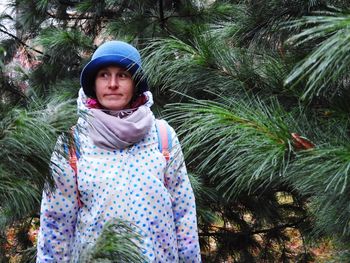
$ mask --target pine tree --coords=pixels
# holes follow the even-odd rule
[[[212,190],[209,196],[200,199],[200,205],[209,208],[223,223],[210,217],[200,217],[201,235],[207,238],[209,247],[215,240],[217,247],[212,262],[230,259],[240,262],[270,262],[276,260],[285,262],[306,261],[311,257],[306,245],[297,257],[288,247],[288,231],[292,228],[299,230],[302,239],[316,240],[325,236],[334,238],[347,249],[349,213],[347,208],[348,127],[349,113],[347,103],[349,89],[348,76],[349,30],[348,5],[344,0],[337,3],[343,10],[328,6],[326,1],[295,1],[291,4],[274,1],[244,1],[236,4],[233,0],[231,5],[224,1],[226,11],[231,11],[224,20],[212,21],[190,39],[171,38],[153,41],[146,50],[148,75],[155,86],[161,86],[164,92],[173,92],[175,98],[181,98],[182,102],[168,105],[168,117],[181,129],[190,169]],[[335,260],[347,262],[348,256],[345,252]],[[212,7],[221,5],[218,0]]]
[[[144,66],[155,97],[157,114],[165,116],[176,127],[184,147],[188,168],[196,194],[203,259],[207,262],[231,261],[236,262],[307,262],[313,254],[308,250],[308,243],[321,237],[335,238],[346,252],[348,248],[350,214],[347,203],[349,152],[349,105],[348,57],[349,51],[349,3],[345,1],[310,0],[280,1],[214,1],[210,4],[200,1],[139,0],[135,1],[116,0],[96,1],[32,1],[16,0],[8,4],[14,9],[13,16],[1,16],[0,30],[6,37],[0,44],[1,66],[0,114],[1,175],[3,184],[0,188],[0,215],[2,227],[15,223],[25,229],[33,217],[38,216],[41,192],[46,181],[50,179],[48,172],[49,159],[56,137],[74,124],[74,98],[79,87],[79,74],[86,60],[100,42],[106,39],[124,39],[143,49]],[[290,245],[291,233],[298,233],[304,249],[293,252]],[[348,254],[342,253],[335,261],[348,262]],[[4,21],[15,21],[13,31]],[[13,62],[13,56],[23,62],[19,65]],[[23,241],[22,249],[29,245]]]

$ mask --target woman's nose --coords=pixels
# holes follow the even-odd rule
[[[110,86],[112,88],[117,88],[118,86],[118,77],[113,75],[110,77],[109,87]]]

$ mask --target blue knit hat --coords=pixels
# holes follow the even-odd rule
[[[95,86],[95,78],[97,73],[101,68],[113,65],[122,67],[131,73],[134,79],[137,91],[140,94],[148,90],[149,90],[147,82],[145,78],[142,70],[141,59],[140,55],[137,49],[131,45],[127,43],[120,41],[110,41],[106,42],[97,48],[88,64],[86,64],[81,73],[80,82],[83,89],[85,93],[88,97],[95,97],[94,84]]]

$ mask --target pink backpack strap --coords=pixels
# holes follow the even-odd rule
[[[77,200],[79,208],[82,208],[83,206],[83,202],[81,201],[79,188],[78,185],[78,179],[77,162],[78,160],[76,147],[79,147],[79,145],[77,145],[75,138],[75,127],[72,127],[70,131],[73,139],[72,140],[73,143],[70,144],[68,155],[69,157],[69,163],[74,172],[75,177],[76,189]]]
[[[158,139],[158,147],[160,151],[163,155],[165,157],[166,161],[169,161],[170,157],[170,152],[172,147],[171,132],[170,127],[165,120],[160,120],[156,119],[156,124]]]

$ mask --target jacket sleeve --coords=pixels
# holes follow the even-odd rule
[[[198,236],[196,212],[195,199],[192,187],[189,180],[180,144],[175,132],[171,127],[172,135],[172,148],[170,152],[170,159],[168,162],[168,166],[165,175],[165,179],[168,190],[172,197],[173,205],[172,203],[176,230],[178,248],[179,258],[179,262],[195,262],[193,263],[201,262],[199,241]]]
[[[62,137],[60,137],[56,145],[55,150],[51,158],[51,173],[54,179],[55,185],[55,189],[51,192],[44,190],[41,205],[40,222],[40,226],[37,249],[37,263],[46,262],[69,262],[71,253],[72,246],[71,245],[74,238],[76,220],[79,207],[77,200],[77,189],[74,170],[70,167],[68,159],[62,155]]]

